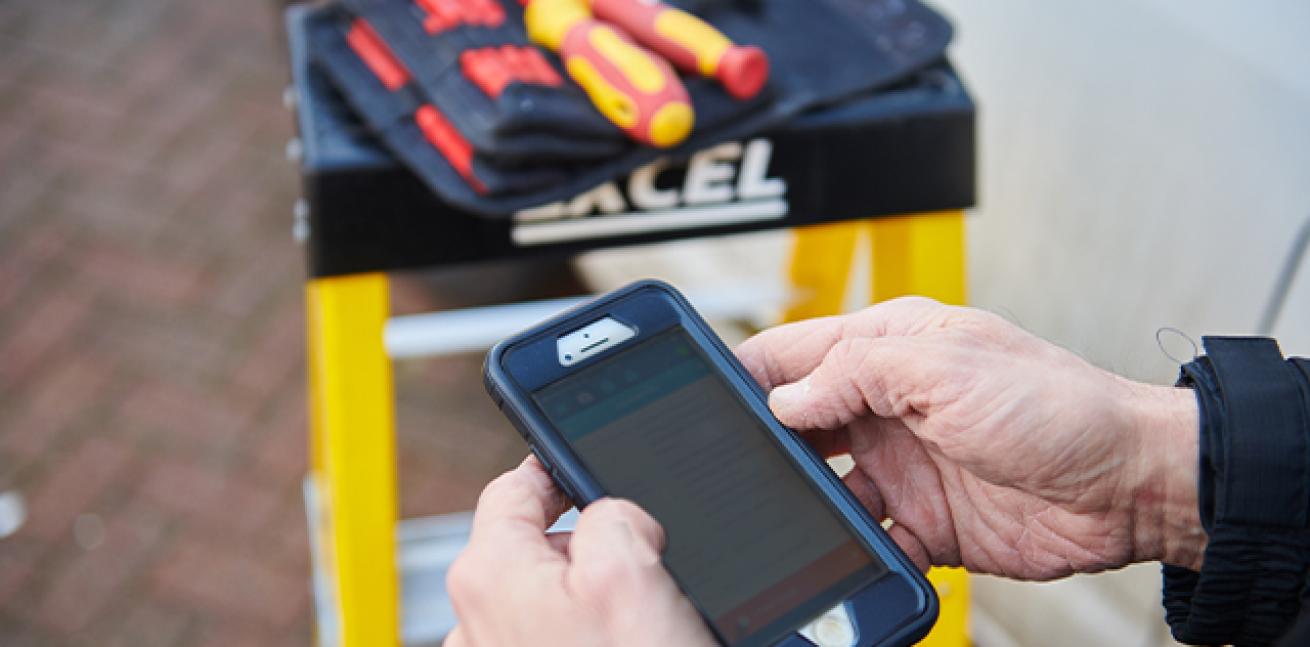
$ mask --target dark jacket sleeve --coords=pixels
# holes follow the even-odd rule
[[[1179,384],[1196,390],[1201,417],[1198,496],[1201,520],[1209,539],[1200,573],[1167,564],[1164,568],[1164,605],[1173,636],[1182,643],[1205,644],[1271,645],[1290,635],[1308,599],[1306,585],[1310,562],[1310,367],[1304,359],[1284,360],[1274,341],[1260,338],[1206,338],[1206,356],[1184,366]]]
[[[1285,647],[1290,647],[1310,645],[1310,585],[1302,589],[1300,604],[1300,614],[1293,624],[1292,629],[1282,637],[1279,644]],[[1310,360],[1302,358],[1295,358],[1291,360],[1301,377],[1303,388],[1303,396],[1306,401],[1307,411],[1310,411]],[[1307,575],[1307,581],[1310,582],[1310,575]]]
[[[1278,643],[1282,647],[1303,647],[1310,644],[1310,604],[1307,604],[1303,601],[1300,614],[1295,621],[1291,630],[1286,633]]]

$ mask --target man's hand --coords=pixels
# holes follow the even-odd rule
[[[633,503],[612,499],[598,500],[581,512],[574,533],[546,535],[545,530],[569,505],[537,461],[532,457],[488,485],[478,502],[470,544],[450,568],[446,583],[460,623],[445,641],[445,647],[555,645],[710,645],[715,644],[702,620],[663,567],[660,556],[666,538],[658,523]]]
[[[1038,581],[1152,560],[1198,568],[1205,541],[1198,519],[1196,492],[1198,413],[1192,391],[1135,383],[1107,372],[990,314],[915,297],[881,303],[856,314],[805,321],[765,331],[737,348],[743,362],[770,394],[770,406],[783,423],[797,430],[826,456],[850,452],[857,466],[844,481],[876,518],[894,520],[890,534],[918,565],[962,565],[972,571]]]

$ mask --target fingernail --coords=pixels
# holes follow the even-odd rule
[[[775,388],[771,393],[769,399],[771,404],[778,405],[787,405],[792,404],[801,399],[811,391],[811,386],[810,379],[808,376],[797,382]]]

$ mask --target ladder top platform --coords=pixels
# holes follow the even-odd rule
[[[647,172],[639,171],[569,200],[494,219],[446,205],[415,176],[393,159],[352,115],[326,79],[310,65],[304,37],[303,13],[293,9],[287,13],[292,77],[303,186],[309,274],[315,277],[438,266],[540,254],[573,254],[592,249],[692,237],[798,226],[841,220],[965,208],[975,201],[975,105],[947,60],[890,89],[800,116],[783,126],[750,138],[706,149],[685,160],[673,160]]]

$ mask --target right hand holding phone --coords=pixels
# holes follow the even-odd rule
[[[1045,580],[1153,559],[1198,569],[1206,539],[1198,519],[1196,488],[1198,412],[1192,391],[1132,382],[1108,372],[989,313],[916,297],[881,303],[856,313],[795,323],[765,331],[738,347],[740,359],[770,394],[770,406],[782,422],[803,434],[822,455],[851,454],[857,466],[844,480],[875,518],[894,520],[890,534],[919,566],[948,565],[1019,579]]]

